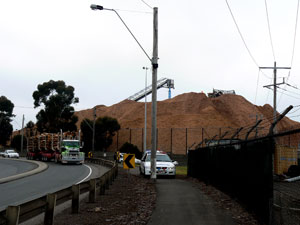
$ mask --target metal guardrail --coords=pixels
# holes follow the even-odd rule
[[[55,206],[59,205],[67,201],[72,200],[72,213],[79,213],[79,205],[80,203],[79,198],[80,194],[84,193],[89,192],[89,202],[96,202],[96,194],[98,189],[100,195],[104,195],[106,189],[109,189],[109,185],[111,185],[118,173],[118,166],[116,162],[102,159],[98,158],[94,158],[88,159],[86,161],[108,167],[112,168],[101,176],[81,183],[55,192],[16,206],[9,206],[4,210],[0,212],[0,225],[17,225],[43,213],[45,213],[44,220],[44,224],[53,224],[54,218],[54,212]]]

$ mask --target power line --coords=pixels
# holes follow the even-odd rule
[[[16,108],[23,108],[32,109],[36,109],[34,107],[26,106],[13,106]]]
[[[295,93],[297,92],[290,91],[284,88],[279,88],[282,89],[284,91],[285,91],[292,94],[299,95],[300,95],[300,93]]]
[[[294,56],[296,42],[297,28],[298,20],[299,8],[299,4],[300,0],[298,0],[297,4],[296,19],[295,26],[294,37],[293,44],[292,53],[290,66],[292,69]],[[287,76],[287,81],[289,80],[291,72],[291,70],[289,70],[288,77]],[[282,93],[279,99],[279,103],[281,101],[282,95]]]
[[[235,24],[241,38],[251,58],[256,65],[258,67],[259,67],[258,63],[257,63],[249,49],[241,32],[234,16],[230,6],[227,0],[225,0],[228,8],[229,10],[233,20]]]
[[[153,14],[153,12],[139,11],[135,10],[131,10],[119,9],[115,9],[116,11],[120,11],[134,13],[140,13],[149,14]]]
[[[256,105],[256,103],[257,96],[258,90],[259,80],[260,70],[258,70],[257,83],[256,88],[255,101],[254,101]]]
[[[300,100],[300,98],[295,97],[295,96],[290,95],[280,91],[277,91],[280,93],[293,98]]]
[[[296,19],[295,25],[294,38],[292,51],[291,64],[291,68],[293,64],[293,63],[295,48],[296,41],[297,29],[298,20],[299,4],[300,0],[298,0],[297,4]],[[289,79],[290,73],[289,74],[287,79]]]
[[[145,5],[152,9],[154,8],[152,7],[148,4],[148,3],[143,0],[141,0]]]
[[[269,34],[271,46],[272,50],[273,56],[274,61],[276,61],[274,48],[273,45],[272,37],[271,32],[269,17],[267,4],[267,0],[265,0],[265,6],[267,19]]]
[[[293,114],[298,111],[300,110],[300,108],[299,108],[295,110],[287,114],[289,114],[289,115]],[[293,106],[296,107],[298,106]]]
[[[22,128],[20,124],[14,119],[12,120],[21,128]]]

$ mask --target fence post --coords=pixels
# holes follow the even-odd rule
[[[186,128],[186,148],[185,155],[187,155],[188,145],[188,128]]]
[[[142,151],[143,152],[145,152],[143,151],[147,149],[144,149],[144,133],[143,128],[141,128],[142,130],[142,143],[141,141],[142,145],[141,147]]]
[[[77,214],[79,213],[79,204],[80,188],[80,184],[76,185],[72,185],[72,193],[73,191],[72,198],[72,213]]]
[[[19,221],[20,207],[21,206],[8,206],[6,210],[7,225],[18,225]]]
[[[158,146],[158,128],[156,128],[156,143],[157,149],[159,149]]]
[[[44,225],[53,225],[54,223],[54,212],[56,204],[57,195],[55,194],[48,194],[47,197],[47,202],[45,210],[44,223]]]
[[[89,182],[89,202],[94,203],[96,200],[96,179],[91,179]]]
[[[171,141],[170,139],[171,144],[170,142],[171,146],[170,145],[171,148],[171,156],[173,156],[172,143],[172,129],[174,128],[171,128]]]
[[[118,143],[119,139],[118,141],[119,137],[119,131],[117,131],[117,152],[118,150]]]
[[[202,148],[204,145],[204,128],[202,126]]]

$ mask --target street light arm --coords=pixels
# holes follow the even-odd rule
[[[149,56],[142,46],[134,35],[126,24],[116,10],[112,9],[107,9],[105,10],[110,10],[116,13],[119,18],[125,26],[135,40],[145,54],[150,61],[152,62],[151,58]]]
[[[116,14],[125,26],[135,40],[140,47],[147,57],[151,62],[152,64],[152,61],[148,54],[147,53],[137,39],[131,31],[124,21],[115,9],[111,9],[105,8],[102,6],[94,4],[93,4],[89,7],[93,10],[106,10],[115,12]]]

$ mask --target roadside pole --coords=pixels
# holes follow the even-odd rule
[[[23,143],[24,129],[24,123],[25,117],[24,119],[24,115],[23,113],[22,122],[21,137],[21,155],[23,152]]]
[[[151,153],[151,177],[152,179],[156,179],[156,160],[157,140],[156,142],[157,136],[156,137],[157,129],[157,79],[158,59],[158,8],[154,6],[153,32],[153,48],[152,69],[152,121],[151,140],[152,144]]]
[[[95,138],[95,127],[96,113],[96,107],[94,107],[93,112],[93,127],[92,131],[93,129],[92,144],[92,153],[94,156],[94,152]]]

